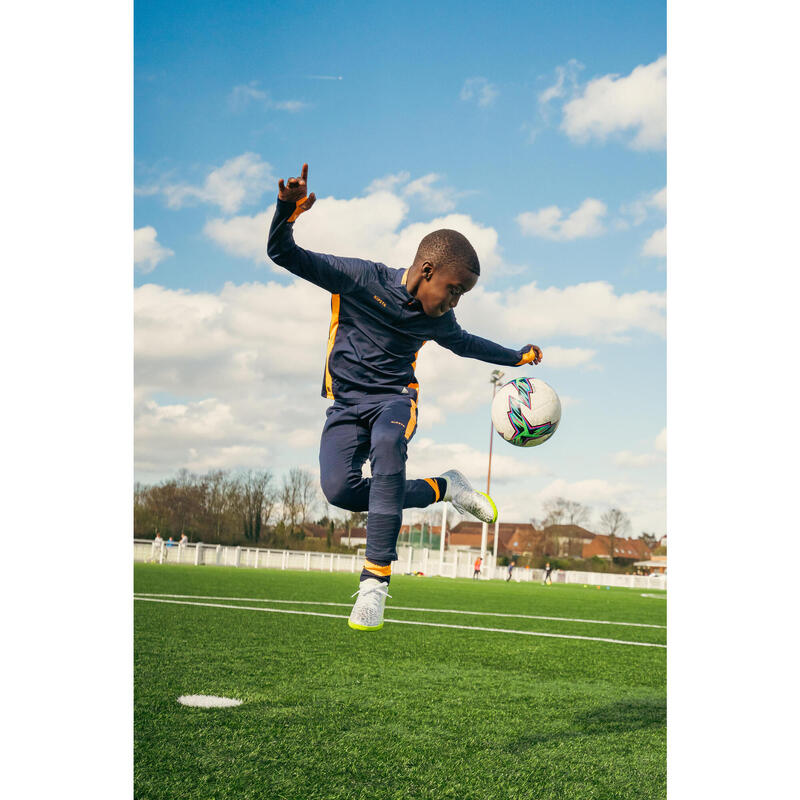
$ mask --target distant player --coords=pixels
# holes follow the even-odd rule
[[[474,563],[474,567],[473,580],[479,579],[481,572],[482,557],[479,556]]]
[[[158,531],[157,531],[151,547],[151,561],[155,561],[160,559],[161,554],[164,543],[163,539]]]
[[[508,568],[506,582],[509,582],[512,576],[513,570],[515,566],[515,560],[513,560],[509,563]]]
[[[545,572],[544,576],[543,585],[552,585],[551,573],[552,575],[552,567],[548,561],[545,566]]]
[[[450,501],[459,512],[468,513],[487,523],[497,518],[497,508],[489,496],[473,489],[461,472],[451,469],[437,476],[407,481],[405,471],[408,444],[416,430],[419,387],[414,371],[419,350],[430,339],[458,355],[500,365],[515,366],[540,363],[543,352],[532,344],[515,351],[462,330],[453,312],[461,297],[474,287],[480,273],[479,256],[461,233],[443,228],[423,237],[411,266],[400,270],[367,260],[314,253],[300,248],[293,240],[293,222],[315,204],[315,194],[307,194],[308,164],[302,165],[301,176],[279,181],[276,209],[269,233],[267,253],[274,263],[330,292],[332,312],[321,395],[334,402],[327,410],[320,448],[321,486],[329,503],[349,511],[368,511],[366,557],[349,626],[359,630],[377,630],[383,626],[384,607],[404,508],[422,508],[441,500]],[[370,458],[372,478],[362,478],[361,467]]]

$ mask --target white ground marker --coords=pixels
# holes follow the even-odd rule
[[[385,622],[433,627],[534,636],[541,637],[592,641],[634,646],[653,647],[666,649],[666,644],[661,644],[629,641],[598,637],[514,630],[508,629],[458,625],[441,623],[405,620],[385,619]],[[337,619],[348,619],[346,615],[331,614],[318,612],[232,605],[140,596],[135,596],[133,599],[148,602],[196,606],[274,613],[323,617]]]
[[[183,695],[178,698],[178,702],[186,706],[208,708],[225,708],[238,706],[242,704],[242,701],[238,699],[211,695]]]
[[[666,629],[666,625],[574,618],[480,611],[433,608],[392,606],[387,606],[387,610],[406,610],[418,612],[457,614],[543,620],[552,621],[597,624],[649,628]],[[136,596],[144,598],[151,597],[196,600],[219,600],[243,602],[252,602],[297,605],[310,605],[344,607],[350,608],[352,604],[334,602],[257,598],[248,597],[206,596],[134,592]]]

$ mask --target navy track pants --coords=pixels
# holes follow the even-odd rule
[[[405,476],[408,443],[416,432],[416,402],[412,397],[400,396],[389,400],[347,404],[336,401],[326,410],[327,419],[322,434],[320,449],[320,474],[323,493],[331,504],[350,511],[368,511],[366,558],[374,563],[387,564],[397,559],[396,544],[402,521],[402,508],[425,507],[440,499],[436,482],[423,479],[406,481]],[[370,458],[372,478],[362,478],[362,465]]]

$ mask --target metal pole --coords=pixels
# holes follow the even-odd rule
[[[442,508],[441,536],[440,541],[440,574],[443,574],[443,570],[445,547],[445,543],[447,520],[447,503],[443,503]]]

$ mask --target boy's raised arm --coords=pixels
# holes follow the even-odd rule
[[[359,259],[345,258],[312,252],[299,247],[293,239],[293,224],[298,217],[313,206],[316,200],[314,192],[307,196],[308,164],[304,164],[299,177],[290,178],[285,182],[280,178],[278,185],[279,190],[275,213],[270,227],[267,245],[267,255],[273,262],[295,274],[335,294],[345,293],[365,279],[374,268],[372,262]]]
[[[507,348],[487,339],[469,333],[463,330],[453,318],[451,326],[443,333],[434,338],[437,343],[460,356],[474,358],[489,363],[508,366],[521,366],[529,363],[539,364],[543,357],[541,349],[537,345],[528,344],[518,350]]]

